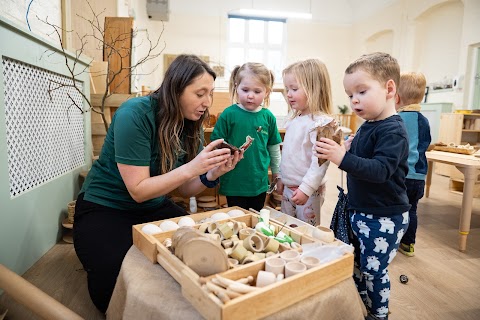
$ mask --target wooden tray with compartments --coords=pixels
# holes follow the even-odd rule
[[[206,319],[223,320],[255,319],[262,318],[307,298],[312,295],[328,288],[352,276],[353,270],[353,254],[349,253],[337,259],[310,269],[300,274],[279,281],[223,303],[202,287],[201,280],[207,281],[215,277],[215,275],[202,278],[172,253],[163,243],[167,238],[171,238],[176,231],[170,231],[149,235],[142,232],[142,228],[146,224],[133,225],[133,243],[148,259],[154,263],[158,262],[181,286],[183,295]],[[257,261],[230,269],[219,274],[225,278],[236,280],[252,276],[255,283],[258,272],[265,269],[265,258]],[[230,218],[225,220],[243,222],[249,227],[253,227],[259,222],[259,217],[256,213],[247,211],[237,207],[231,207],[197,214],[189,215],[197,224],[195,228],[200,226],[199,222],[218,212],[227,212],[233,209],[238,209],[244,211],[245,215]],[[302,244],[320,241],[275,221],[271,221],[276,231],[281,230],[292,237],[295,241]],[[279,251],[288,250],[289,246],[280,246]],[[181,217],[168,219],[177,223]],[[159,225],[162,221],[151,222]]]
[[[464,154],[471,155],[475,153],[478,149],[478,148],[471,149],[454,147],[444,146],[435,146],[432,150],[441,151],[455,153],[460,154]]]
[[[267,206],[264,208],[270,210],[270,220],[282,225],[285,225],[285,228],[290,229],[294,231],[313,238],[313,234],[317,228],[312,225],[308,223],[286,214],[271,207]],[[345,243],[335,238],[334,243],[336,245],[341,245]],[[252,209],[254,213],[255,211]]]

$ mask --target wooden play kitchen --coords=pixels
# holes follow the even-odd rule
[[[285,278],[281,277],[275,282],[269,282],[264,287],[256,286],[257,277],[264,276],[267,259],[280,258],[281,253],[297,251],[301,253],[301,245],[310,244],[323,246],[323,242],[302,232],[304,227],[295,228],[272,219],[268,224],[274,235],[285,234],[285,238],[292,240],[291,244],[282,241],[276,246],[270,245],[269,249],[262,245],[276,238],[268,237],[254,228],[263,221],[259,214],[236,207],[232,207],[196,214],[188,215],[195,223],[188,231],[186,227],[152,234],[142,231],[147,224],[133,225],[133,243],[153,263],[159,263],[181,286],[183,295],[206,319],[255,319],[262,318],[307,298],[336,284],[352,276],[353,270],[353,254],[347,253],[336,259],[313,267],[300,273]],[[238,236],[242,235],[243,240],[232,240],[236,245],[226,247],[225,252],[220,252],[212,246],[206,237],[198,237],[198,233],[207,233],[208,237],[222,237],[218,243],[236,239],[232,230],[239,227]],[[173,222],[181,224],[181,220],[185,221],[185,216],[171,219],[152,222],[155,226],[165,226]],[[223,220],[207,221],[233,210],[240,214],[230,216],[226,215]],[[230,263],[233,257],[239,257],[239,263],[235,264]],[[256,252],[246,255],[244,246]],[[181,249],[178,248],[179,243],[191,241]],[[215,274],[208,270],[210,265],[215,265]],[[335,240],[331,245],[343,245],[341,241]],[[225,266],[225,260],[230,262]],[[245,235],[246,230],[250,231]]]

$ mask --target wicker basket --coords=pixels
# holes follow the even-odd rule
[[[68,222],[73,224],[74,222],[74,218],[75,210],[76,200],[69,202],[67,206],[68,210],[67,209],[68,217],[67,215]]]

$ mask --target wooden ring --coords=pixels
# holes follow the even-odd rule
[[[253,234],[245,238],[243,242],[243,246],[248,250],[254,252],[262,252],[264,248],[264,243],[262,238],[255,234]]]

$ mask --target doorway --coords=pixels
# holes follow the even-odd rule
[[[472,83],[472,91],[471,108],[472,110],[476,109],[480,109],[480,47],[475,47],[474,50],[473,58],[473,62]]]

